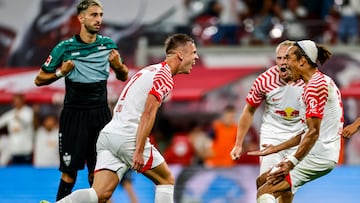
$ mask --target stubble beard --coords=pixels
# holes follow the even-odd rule
[[[97,34],[99,31],[99,29],[92,28],[92,26],[86,25],[85,26],[85,27],[88,33],[93,34]]]

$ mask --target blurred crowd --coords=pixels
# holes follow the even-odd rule
[[[14,94],[12,105],[1,114],[0,115],[0,166],[15,165],[32,165],[36,167],[59,167],[58,125],[58,113],[51,109],[41,109],[40,105],[38,104],[31,106],[25,103],[24,95],[19,93],[20,94]]]
[[[317,1],[305,0],[203,0],[204,8],[201,12],[190,15],[191,32],[201,44],[206,45],[216,44],[241,45],[258,45],[275,44],[285,39],[296,40],[308,38],[323,43],[340,43],[351,44],[358,43],[358,29],[359,25],[358,21],[360,12],[360,2],[356,0],[321,0]],[[187,1],[189,10],[195,10],[200,1],[192,1]]]
[[[145,37],[150,45],[161,45],[165,37],[174,32],[182,32],[193,36],[199,46],[224,45],[274,45],[285,39],[295,40],[308,38],[320,43],[339,44],[358,44],[358,35],[360,4],[358,0],[320,0],[316,1],[310,0],[176,0],[182,2],[160,18],[155,22],[150,24],[140,24],[136,22],[129,22],[129,25],[120,25],[115,23],[104,22],[102,26],[102,33],[111,37],[118,44],[127,63],[132,64],[139,39]],[[56,43],[73,35],[78,32],[77,19],[74,11],[71,6],[75,0],[60,1],[56,0],[51,1],[41,0],[41,4],[35,19],[19,33],[0,24],[0,66],[14,67],[21,66],[37,66],[42,63],[47,54]]]

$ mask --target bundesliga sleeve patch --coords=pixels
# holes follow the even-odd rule
[[[49,55],[44,64],[46,66],[47,66],[51,63],[52,57],[53,56]]]

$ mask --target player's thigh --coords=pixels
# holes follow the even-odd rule
[[[85,118],[86,118],[83,114],[79,113],[75,110],[71,109],[63,109],[61,115],[60,119],[59,134],[59,142],[60,164],[60,170],[64,172],[72,171],[76,171],[83,168],[86,160],[87,146],[82,143],[88,143],[87,139],[88,129],[84,126],[86,126]]]
[[[169,184],[174,184],[174,178],[166,162],[162,162],[161,164],[152,169],[143,172],[144,175],[154,182],[154,184],[158,185]]]
[[[92,186],[96,191],[99,196],[111,196],[111,195],[117,186],[119,181],[119,180],[118,176],[116,172],[109,170],[105,169],[96,172],[94,178],[94,182]]]

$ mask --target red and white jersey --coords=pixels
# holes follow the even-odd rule
[[[142,113],[144,109],[146,100],[149,94],[154,95],[161,104],[172,90],[174,86],[174,84],[170,68],[166,62],[161,63],[145,67],[132,76],[120,95],[116,105],[113,111],[113,119],[104,127],[102,131],[105,132],[117,134],[127,135],[135,137]]]
[[[305,87],[302,102],[301,102],[304,107],[305,111],[300,114],[306,118],[315,117],[322,119],[320,127],[320,134],[317,141],[309,153],[316,154],[317,157],[337,162],[339,157],[341,132],[342,133],[344,119],[343,114],[343,106],[340,91],[332,79],[318,70],[312,77]]]
[[[246,100],[251,106],[258,107],[265,100],[265,109],[263,114],[260,132],[261,143],[276,144],[285,141],[301,132],[304,128],[303,122],[301,122],[300,111],[300,101],[305,83],[301,80],[289,84],[282,79],[279,74],[279,69],[277,66],[273,66],[258,76],[254,82],[251,89],[247,95]]]

